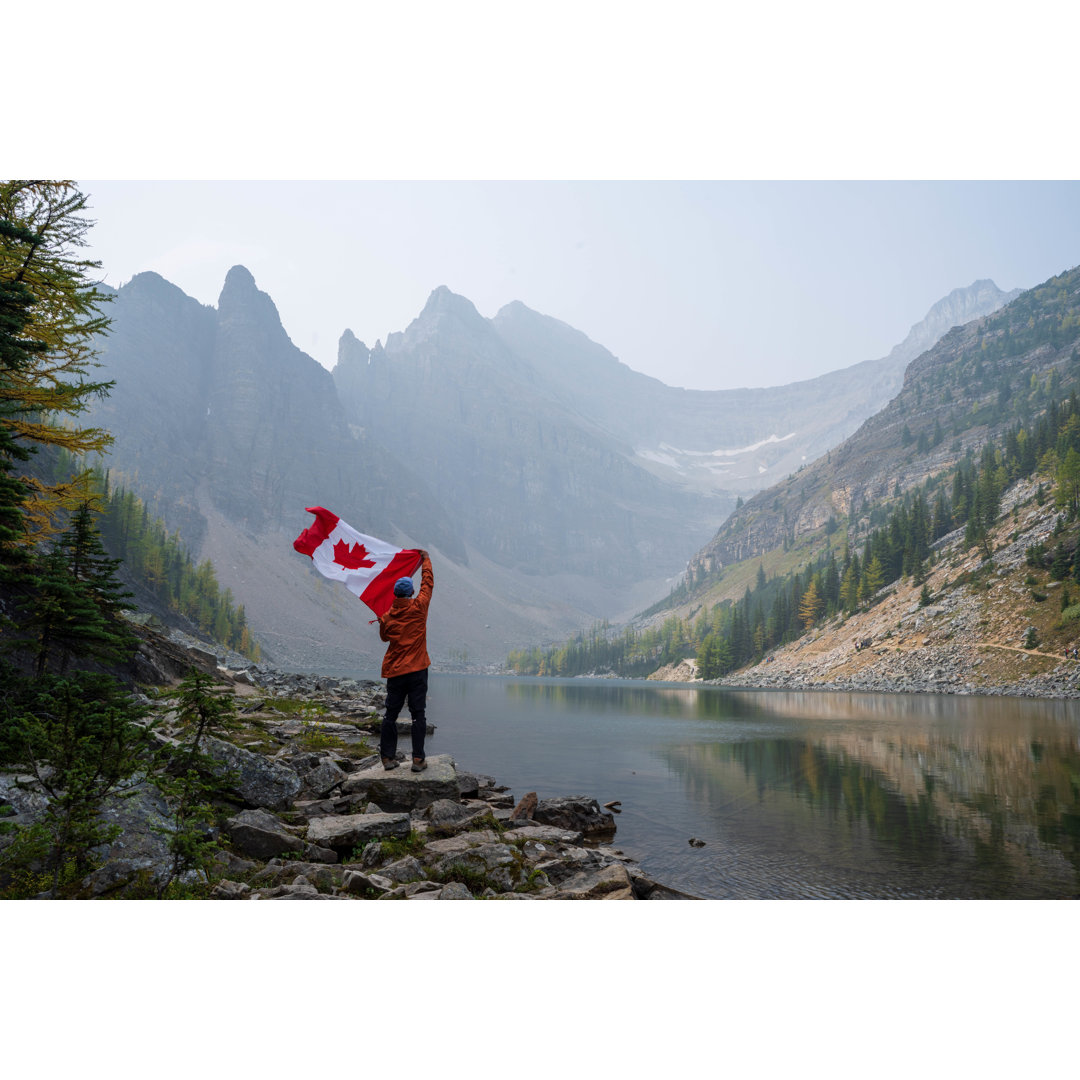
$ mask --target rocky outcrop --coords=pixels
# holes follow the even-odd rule
[[[374,802],[384,809],[402,811],[421,809],[440,799],[456,799],[459,793],[456,770],[449,755],[428,755],[427,770],[414,774],[408,767],[387,771],[379,765],[354,773],[341,784],[342,794]]]
[[[247,728],[236,736],[252,744],[243,748],[221,739],[204,740],[203,747],[234,779],[226,797],[244,805],[219,804],[220,834],[210,825],[206,836],[221,845],[206,872],[190,872],[180,880],[188,888],[211,899],[246,900],[499,899],[641,899],[688,898],[649,879],[621,851],[597,844],[614,833],[614,819],[586,796],[539,798],[533,791],[519,803],[494,778],[461,771],[450,754],[429,755],[426,771],[384,770],[379,754],[369,752],[359,728],[382,702],[381,684],[286,675],[261,665],[218,674],[244,690],[236,700]],[[176,827],[170,806],[150,776],[137,777],[103,807],[103,817],[119,834],[97,853],[101,863],[80,885],[80,896],[154,896],[174,873],[168,838]],[[34,824],[46,810],[49,798],[36,778],[23,771],[0,775],[0,819],[12,827],[0,831],[0,850],[17,827]],[[297,722],[275,710],[271,685],[290,701],[306,694],[316,721]],[[144,703],[160,712],[157,730],[162,738],[175,742],[185,737],[166,701]],[[312,750],[303,744],[312,738],[337,745]],[[260,686],[267,696],[250,696]]]
[[[228,775],[232,791],[249,806],[279,809],[288,805],[300,792],[301,782],[295,770],[266,758],[261,755],[216,738],[208,737],[202,743],[203,751],[221,765],[221,775]]]

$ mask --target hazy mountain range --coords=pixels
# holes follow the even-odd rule
[[[273,303],[243,266],[232,268],[216,307],[202,305],[154,273],[141,273],[117,291],[100,361],[116,387],[89,418],[116,436],[110,459],[113,481],[127,483],[182,536],[196,557],[213,559],[221,583],[231,588],[268,653],[280,663],[330,671],[374,671],[382,649],[365,608],[339,587],[324,582],[290,543],[310,521],[304,506],[325,505],[361,531],[433,551],[438,582],[431,618],[431,652],[438,660],[501,660],[509,650],[563,635],[598,618],[624,619],[659,598],[727,518],[739,494],[751,494],[838,443],[896,394],[909,361],[953,326],[994,310],[1012,298],[987,281],[950,294],[887,357],[786,387],[705,392],[673,388],[631,370],[577,330],[515,302],[485,320],[468,300],[439,287],[410,327],[369,348],[345,330],[333,374],[291,344]]]

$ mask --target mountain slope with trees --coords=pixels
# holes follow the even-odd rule
[[[1000,313],[953,332],[910,366],[902,393],[849,440],[817,462],[746,503],[692,564],[685,581],[664,601],[617,636],[598,629],[560,648],[511,655],[516,670],[567,674],[607,670],[630,675],[666,669],[692,658],[680,674],[714,679],[767,659],[769,680],[782,679],[793,650],[827,623],[854,654],[866,641],[860,617],[903,587],[917,589],[916,606],[927,607],[935,597],[928,581],[946,550],[951,560],[973,558],[992,567],[1004,527],[999,520],[1004,499],[1015,509],[1034,506],[1025,575],[1042,572],[1080,585],[1080,526],[1076,526],[1080,495],[1080,271],[1070,271],[1023,295]],[[1038,630],[1062,648],[1074,637],[1073,616],[1063,614],[1062,621]],[[1051,528],[1056,539],[1052,552],[1039,546]],[[1071,608],[1064,588],[1061,612]],[[1015,548],[1019,538],[1010,536],[1004,546]]]

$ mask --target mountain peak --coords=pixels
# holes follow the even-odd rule
[[[241,314],[245,318],[253,317],[267,326],[284,333],[276,306],[268,294],[258,289],[255,279],[249,270],[241,265],[235,265],[228,272],[218,302],[219,313],[223,315]]]
[[[421,314],[420,319],[439,314],[455,314],[468,320],[478,320],[482,318],[473,304],[466,297],[453,293],[447,286],[443,285],[433,290],[429,297]]]
[[[338,344],[337,365],[346,365],[353,363],[366,363],[370,356],[370,352],[365,343],[357,338],[351,329],[346,328],[341,336]]]
[[[226,276],[223,291],[227,289],[241,289],[257,291],[257,286],[254,278],[250,271],[244,266],[237,264],[230,269]]]

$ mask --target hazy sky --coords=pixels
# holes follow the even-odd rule
[[[144,269],[156,271],[202,302],[215,305],[229,267],[243,263],[275,302],[291,340],[325,366],[334,366],[339,335],[347,326],[369,345],[407,326],[440,284],[470,299],[486,318],[513,299],[575,326],[631,367],[675,385],[702,388],[782,384],[885,355],[949,290],[989,277],[1001,288],[1030,287],[1080,262],[1080,182],[803,182],[131,181],[79,181],[93,207],[92,256],[101,260],[105,280],[116,287]]]

